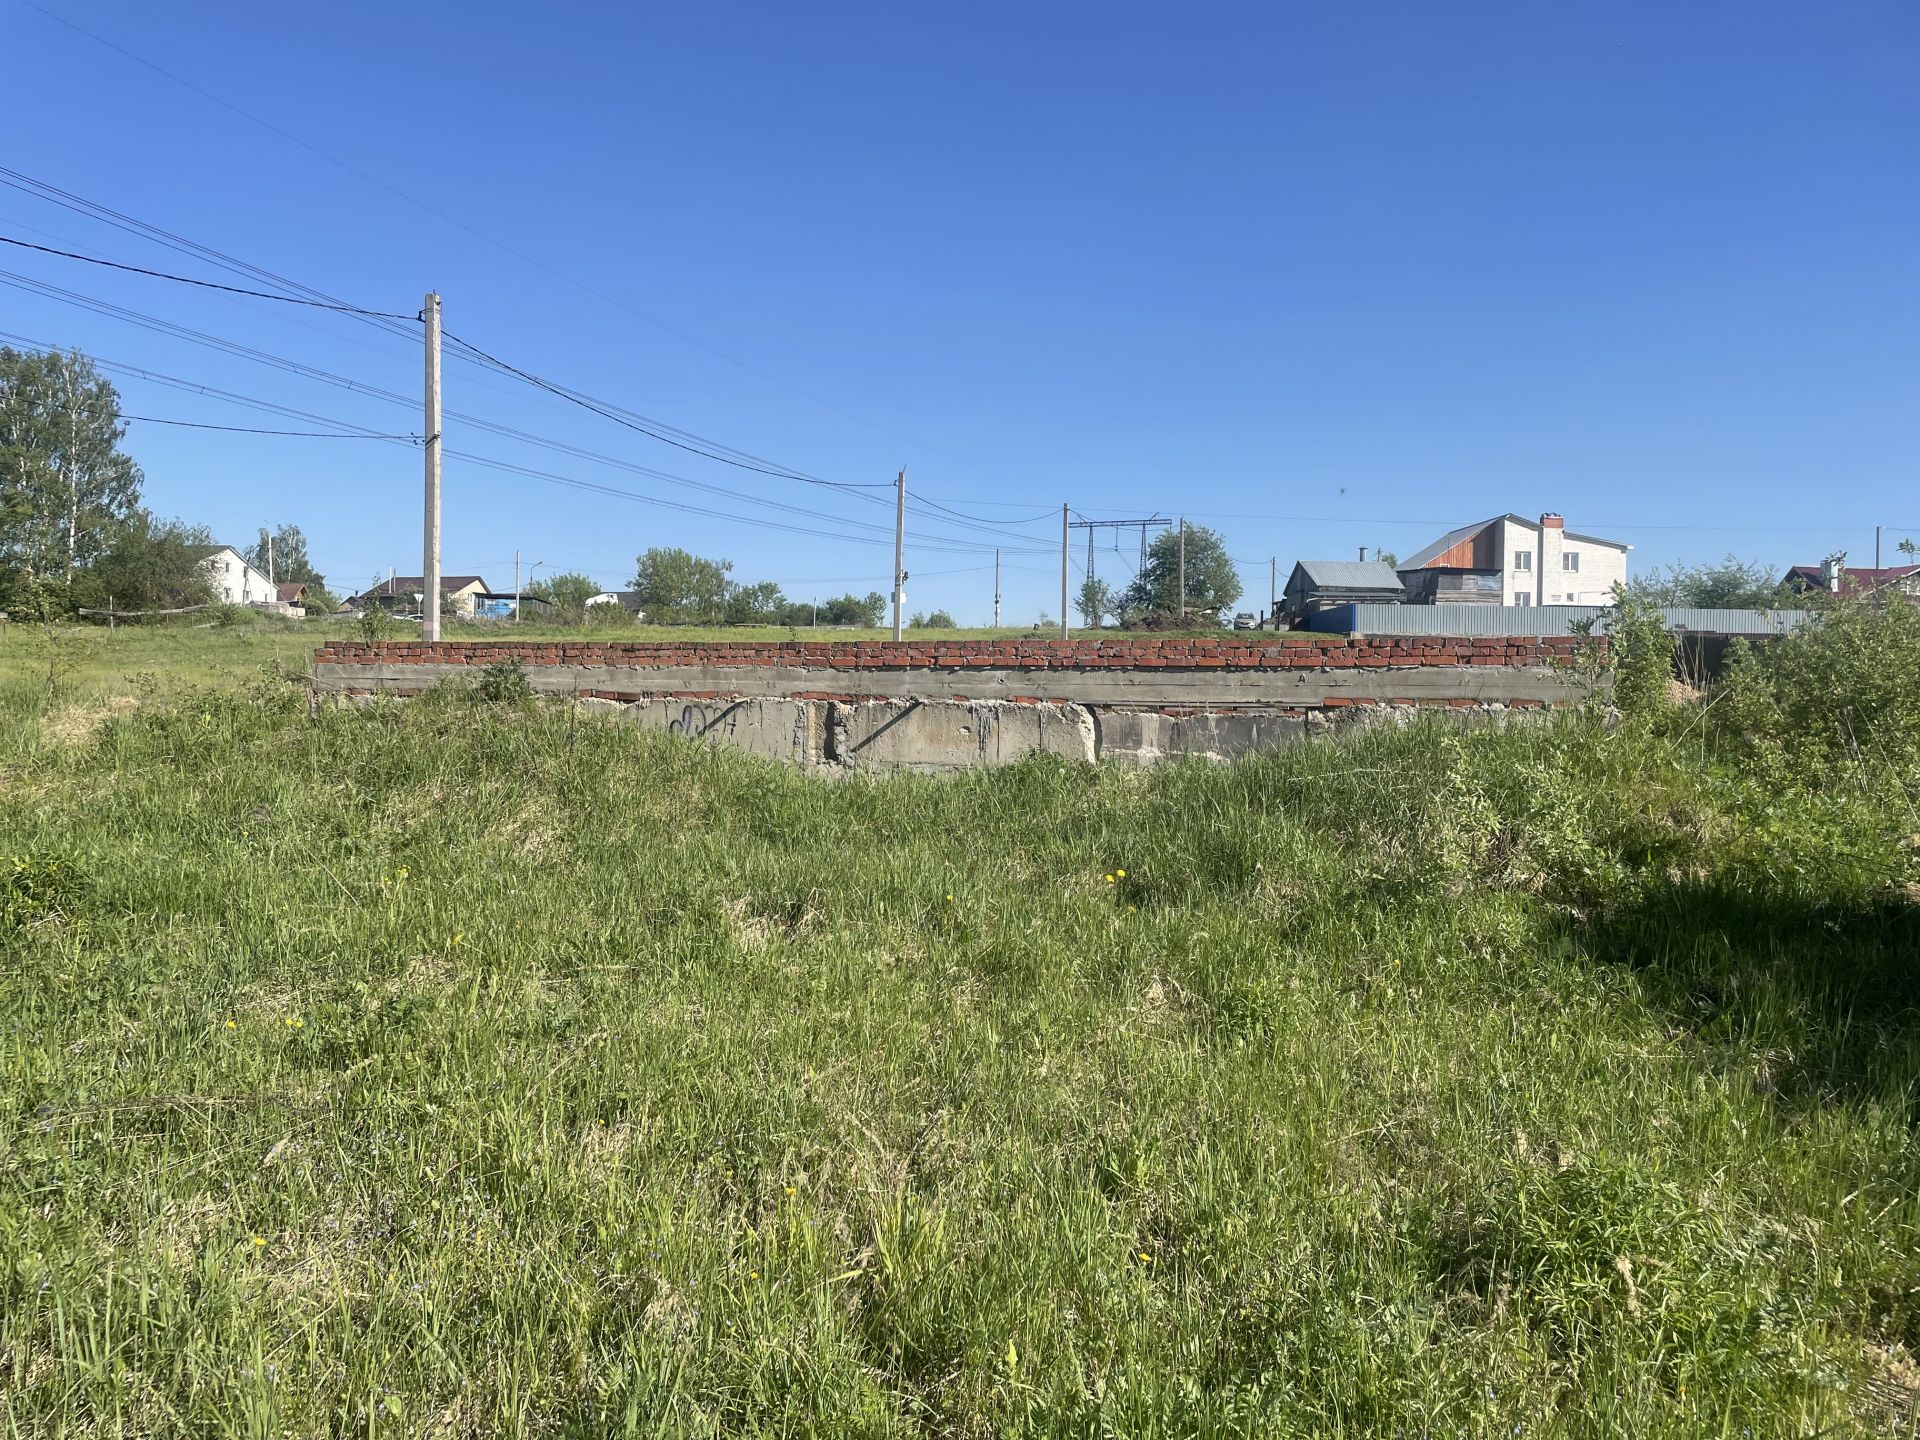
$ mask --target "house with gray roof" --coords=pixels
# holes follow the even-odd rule
[[[1310,560],[1297,562],[1289,575],[1280,605],[1285,619],[1292,628],[1306,628],[1309,616],[1334,606],[1357,603],[1399,603],[1404,595],[1404,583],[1391,566],[1379,561]]]

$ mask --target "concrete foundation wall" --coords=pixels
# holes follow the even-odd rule
[[[833,646],[404,644],[327,646],[316,657],[313,686],[318,694],[416,694],[503,660],[519,661],[534,691],[603,709],[630,723],[805,766],[937,772],[1013,762],[1034,752],[1142,766],[1182,754],[1220,759],[1299,742],[1336,725],[1393,719],[1436,708],[1466,719],[1494,718],[1567,704],[1584,693],[1570,662],[1580,642],[1515,639],[1443,642],[1409,638],[1298,642],[1032,642],[896,648],[862,642]]]

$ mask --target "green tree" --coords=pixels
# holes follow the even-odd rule
[[[560,572],[546,577],[527,587],[524,594],[545,601],[562,617],[569,619],[584,619],[589,601],[604,589],[588,575],[576,572]]]
[[[662,624],[716,624],[724,621],[730,585],[731,561],[701,558],[679,548],[651,548],[638,557],[637,572],[631,588],[638,592],[649,619]]]
[[[255,543],[242,551],[243,559],[261,573],[269,575],[278,584],[303,584],[324,589],[324,576],[313,567],[309,558],[305,538],[297,525],[281,525],[270,532],[264,527],[260,528]]]
[[[1099,627],[1116,611],[1116,597],[1109,582],[1090,575],[1080,586],[1076,603],[1084,626]]]
[[[943,609],[938,609],[930,613],[914,613],[908,621],[907,628],[946,629],[958,628],[951,614]]]
[[[1227,610],[1242,594],[1242,585],[1220,535],[1207,527],[1187,526],[1185,544],[1185,607],[1188,613]],[[1158,534],[1149,547],[1146,563],[1125,594],[1127,609],[1148,614],[1171,614],[1180,612],[1180,537],[1177,529]]]
[[[0,565],[45,579],[58,576],[70,581],[76,572],[105,553],[119,530],[137,511],[142,476],[138,466],[118,448],[125,432],[116,391],[78,352],[26,352],[0,347]]]
[[[731,625],[762,625],[780,623],[789,605],[776,582],[766,581],[731,588],[726,601],[726,622]]]
[[[796,626],[810,624],[817,609],[818,623],[822,625],[853,626],[872,628],[879,626],[886,612],[887,598],[876,590],[861,598],[850,593],[819,602],[816,607],[812,602],[792,605],[788,622]]]
[[[1773,607],[1780,598],[1780,580],[1770,569],[1756,562],[1745,562],[1730,554],[1718,563],[1689,566],[1670,564],[1662,575],[1643,578],[1631,587],[1637,596],[1655,605],[1708,608],[1765,609]]]
[[[123,610],[159,610],[183,608],[212,602],[213,587],[202,561],[213,541],[208,529],[175,520],[159,519],[142,509],[115,527],[105,550],[85,571],[78,573],[72,588],[76,605]]]

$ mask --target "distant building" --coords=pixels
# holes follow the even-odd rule
[[[1783,578],[1783,585],[1802,593],[1821,591],[1842,596],[1861,597],[1887,591],[1920,600],[1920,563],[1885,567],[1846,567],[1844,554],[1836,554],[1819,566],[1805,565],[1791,567]]]
[[[246,605],[264,605],[277,601],[277,588],[266,575],[253,567],[231,546],[203,546],[197,558],[212,587],[216,599],[222,603]]]
[[[392,578],[345,601],[342,608],[360,611],[376,606],[386,610],[409,614],[424,613],[422,603],[425,592],[424,577],[403,577]],[[441,577],[442,594],[459,614],[470,616],[474,613],[475,596],[492,593],[483,577],[471,575]]]
[[[1312,560],[1295,563],[1286,584],[1281,607],[1285,620],[1294,628],[1307,628],[1311,615],[1335,606],[1371,602],[1400,603],[1404,594],[1404,584],[1391,566],[1379,561],[1346,561]]]
[[[602,592],[588,599],[586,603],[588,607],[604,605],[618,605],[624,608],[636,619],[645,619],[645,613],[641,598],[640,592],[631,590],[616,590]]]
[[[279,603],[287,605],[303,605],[309,586],[303,582],[284,582],[276,585],[276,598]]]
[[[1615,583],[1626,583],[1629,545],[1565,530],[1561,516],[1549,512],[1533,522],[1511,513],[1452,530],[1398,565],[1408,603],[1479,603],[1509,605],[1609,605]]]
[[[549,602],[537,596],[504,594],[482,593],[474,595],[472,613],[477,618],[500,619],[520,618],[530,615],[544,615],[552,609]]]

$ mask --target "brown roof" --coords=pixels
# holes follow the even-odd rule
[[[1885,586],[1920,574],[1920,563],[1885,567],[1843,567],[1841,571],[1842,590],[1847,593],[1870,592]],[[1784,579],[1805,582],[1810,588],[1823,590],[1827,588],[1822,566],[1815,565],[1792,566]]]
[[[278,584],[276,588],[276,598],[281,603],[296,603],[303,599],[308,586],[303,582],[284,582]]]
[[[353,599],[363,599],[379,596],[391,597],[421,593],[424,589],[424,577],[395,576],[357,595]],[[443,592],[456,592],[476,586],[482,591],[490,590],[483,578],[476,575],[442,575],[441,586]]]

